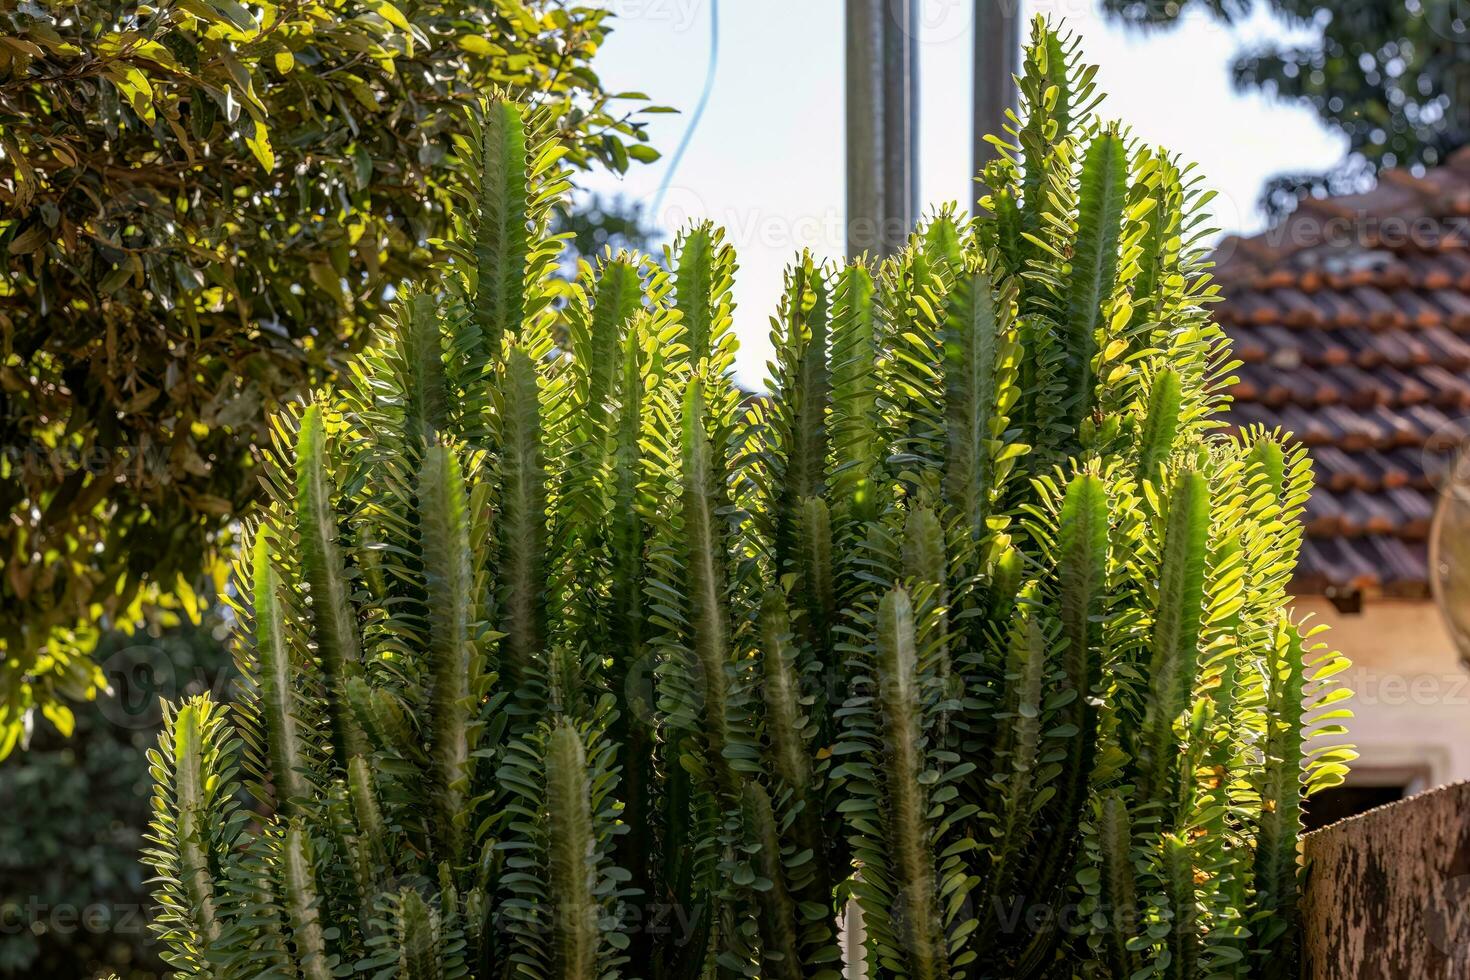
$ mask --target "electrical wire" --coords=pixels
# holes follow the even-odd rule
[[[719,0],[710,0],[710,50],[707,71],[702,92],[690,118],[689,123],[670,161],[653,199],[650,214],[657,220],[662,203],[710,100],[717,70],[720,39],[719,32]]]

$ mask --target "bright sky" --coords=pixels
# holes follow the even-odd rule
[[[834,259],[844,253],[843,40],[842,0],[723,0],[718,68],[710,103],[655,220],[669,234],[692,218],[711,218],[724,226],[739,255],[736,324],[742,346],[738,368],[744,384],[760,384],[770,352],[767,336],[785,265],[803,246]],[[1171,32],[1144,36],[1104,21],[1094,0],[1022,0],[1028,13],[1047,13],[1082,34],[1084,57],[1098,66],[1104,116],[1123,118],[1145,141],[1162,144],[1198,163],[1209,185],[1217,189],[1216,224],[1225,231],[1259,231],[1264,221],[1255,205],[1265,178],[1282,170],[1325,168],[1342,157],[1343,143],[1322,130],[1309,111],[1274,105],[1262,96],[1235,93],[1228,66],[1241,46],[1287,35],[1287,29],[1264,13],[1231,30],[1196,15]],[[708,63],[710,0],[602,0],[617,13],[616,28],[596,66],[609,91],[639,91],[684,113],[652,117],[651,138],[666,157],[619,179],[603,173],[582,178],[586,188],[650,202],[701,91]],[[926,205],[969,199],[971,0],[921,0],[921,200]]]

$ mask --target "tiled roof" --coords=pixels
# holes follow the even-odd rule
[[[1370,193],[1307,201],[1278,227],[1251,239],[1227,238],[1216,254],[1225,301],[1215,310],[1240,362],[1231,420],[1240,425],[1259,423],[1289,429],[1310,448],[1318,484],[1307,509],[1307,536],[1294,588],[1304,594],[1362,593],[1417,597],[1427,595],[1427,543],[1435,506],[1437,473],[1470,417],[1470,155],[1468,149],[1420,178],[1403,171],[1386,172]]]

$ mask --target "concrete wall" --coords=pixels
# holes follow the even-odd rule
[[[1324,639],[1354,662],[1342,678],[1355,692],[1355,718],[1348,723],[1352,739],[1362,754],[1351,781],[1366,785],[1408,785],[1412,793],[1454,781],[1470,780],[1470,672],[1463,667],[1437,609],[1431,601],[1366,599],[1361,613],[1343,614],[1322,598],[1302,598],[1295,603],[1296,611],[1333,626]]]
[[[1308,836],[1304,847],[1309,870],[1303,904],[1304,972],[1305,980],[1464,980],[1470,976],[1470,784],[1461,783],[1381,808],[1338,823]]]

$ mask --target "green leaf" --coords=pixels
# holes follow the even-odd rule
[[[268,172],[274,170],[276,158],[270,142],[268,128],[264,123],[254,119],[248,131],[242,134],[244,141],[262,168]]]
[[[251,11],[237,0],[202,0],[221,14],[231,23],[242,32],[255,33],[260,29],[260,25]]]
[[[71,737],[75,727],[75,718],[73,712],[64,704],[42,704],[42,713],[53,725],[63,737]]]
[[[405,33],[412,33],[412,26],[398,7],[388,0],[374,0],[373,9],[389,23]]]
[[[371,154],[365,146],[359,144],[353,151],[353,171],[358,189],[365,189],[370,186],[375,168],[375,164]]]

